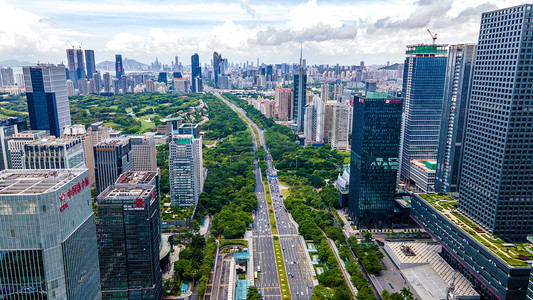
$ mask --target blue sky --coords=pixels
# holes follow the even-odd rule
[[[65,60],[65,49],[71,44],[78,45],[82,44],[83,48],[94,49],[97,61],[112,60],[115,53],[121,53],[125,57],[148,63],[157,57],[164,63],[168,63],[177,55],[184,64],[190,64],[190,56],[195,52],[199,52],[202,63],[209,63],[214,50],[234,62],[249,60],[255,62],[258,57],[264,63],[297,62],[299,55],[299,43],[304,42],[304,55],[310,64],[357,64],[364,59],[368,65],[402,61],[406,44],[432,42],[426,28],[438,33],[438,42],[450,44],[472,42],[477,42],[481,12],[532,2],[512,0],[484,1],[453,0],[333,1],[308,0],[304,1],[210,0],[206,1],[156,0],[94,0],[88,1],[68,0],[0,0],[0,60],[12,59],[58,63]]]

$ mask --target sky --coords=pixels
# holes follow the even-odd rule
[[[367,65],[401,62],[404,58],[405,46],[409,44],[433,42],[426,29],[437,33],[437,43],[452,44],[477,42],[482,12],[533,2],[514,0],[483,1],[475,0],[352,0],[348,1],[332,0],[271,0],[267,1],[249,0],[94,0],[89,1],[69,0],[0,0],[0,60],[14,59],[31,62],[47,62],[54,63],[67,62],[65,49],[73,46],[95,50],[96,61],[114,60],[114,53],[145,63],[153,62],[157,56],[163,64],[170,64],[176,55],[184,65],[190,65],[190,56],[194,53],[199,53],[201,62],[210,64],[213,51],[220,53],[231,62],[256,62],[258,57],[261,63],[295,63],[299,61],[300,43],[303,43],[303,55],[308,64],[328,64],[357,65],[363,59]]]

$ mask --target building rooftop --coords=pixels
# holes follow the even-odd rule
[[[81,139],[77,138],[56,138],[52,136],[52,137],[43,138],[41,139],[29,142],[26,146],[63,146],[70,145],[70,147],[72,147],[78,144],[81,144]]]
[[[479,294],[473,289],[472,285],[464,276],[457,272],[438,254],[441,250],[441,246],[435,243],[405,242],[395,242],[385,241],[385,249],[399,267],[404,275],[411,284],[422,299],[445,299],[447,289],[453,282],[455,286],[454,293],[459,299],[479,299]]]
[[[414,44],[412,45],[407,45],[406,55],[411,56],[425,56],[429,54],[433,56],[437,56],[444,57],[447,55],[447,51],[448,45],[446,44]]]
[[[429,160],[423,159],[415,159],[411,161],[413,162],[412,163],[419,167],[427,173],[431,173],[436,171],[436,160],[428,159]]]
[[[194,138],[194,136],[190,134],[173,134],[172,136],[172,140],[174,143],[179,145],[190,144],[193,142]]]
[[[118,137],[116,138],[112,138],[106,139],[100,142],[96,145],[96,147],[101,146],[101,147],[110,146],[122,146],[128,143],[129,139],[130,138],[122,137]]]
[[[26,195],[47,193],[58,189],[76,177],[83,173],[86,169],[65,169],[43,170],[37,170],[33,169],[23,170],[7,169],[0,172],[0,195]]]
[[[144,199],[151,195],[154,189],[154,186],[146,186],[119,184],[121,185],[112,185],[102,192],[97,198],[140,198]]]
[[[161,122],[179,121],[181,121],[184,119],[181,117],[174,117],[170,118],[160,119]]]
[[[508,243],[502,240],[498,237],[490,233],[481,227],[457,210],[458,199],[453,194],[438,193],[440,194],[415,194],[420,198],[435,208],[439,213],[445,217],[459,228],[466,234],[470,236],[482,246],[492,253],[498,258],[509,266],[520,267],[529,266],[528,262],[533,256],[533,245],[529,243]]]
[[[141,172],[126,172],[120,175],[119,177],[115,183],[118,184],[123,184],[121,183],[130,184],[148,184],[153,180],[156,175],[157,177],[157,172],[145,171]]]

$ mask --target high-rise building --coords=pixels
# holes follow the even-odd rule
[[[442,107],[447,57],[447,45],[431,45],[419,44],[407,46],[404,70],[405,77],[403,83],[404,98],[402,118],[402,129],[400,153],[400,161],[399,180],[409,185],[411,164],[412,159],[436,159],[439,141],[440,127],[442,115]]]
[[[146,82],[146,92],[148,93],[152,93],[156,91],[155,89],[155,85],[153,80],[152,79],[148,79]]]
[[[160,213],[159,177],[157,172],[127,172],[120,175],[116,183],[108,187],[97,197],[98,209],[97,235],[103,299],[162,299],[162,276],[160,267],[159,254],[161,240]]]
[[[340,102],[341,102],[343,94],[344,87],[342,83],[336,83],[334,87],[334,100]]]
[[[9,298],[22,299],[101,299],[100,280],[95,224],[87,169],[72,169],[70,170],[5,170],[0,172],[0,205],[3,209],[0,215],[0,273],[2,280],[2,295]]]
[[[199,56],[196,52],[195,54],[191,56],[191,71],[192,75],[191,76],[192,88],[192,92],[195,93],[201,92],[203,88],[202,87],[201,80],[202,76],[201,72],[201,68],[199,60]]]
[[[75,169],[86,168],[84,157],[84,150],[82,144],[81,138],[77,138],[59,139],[61,138],[50,137],[32,141],[24,145],[23,163],[25,169]]]
[[[145,133],[142,135],[132,135],[128,136],[131,142],[131,150],[134,166],[134,171],[138,172],[145,171],[157,171],[156,147],[154,139],[154,133]]]
[[[15,125],[15,128],[16,126],[18,132],[25,131],[28,129],[27,124],[27,118],[25,117],[8,117],[4,119],[0,119],[0,126],[8,126]]]
[[[293,112],[293,120],[295,123],[295,128],[297,132],[302,132],[304,128],[304,119],[306,100],[307,74],[305,74],[305,70],[302,64],[302,57],[300,57],[300,65],[298,70],[298,74],[294,74],[294,78]]]
[[[0,68],[0,87],[11,86],[15,85],[14,74],[13,69],[10,67],[5,68],[1,67]]]
[[[4,126],[0,126],[0,171],[9,168],[9,158],[8,141],[12,138],[13,134],[14,134],[18,133],[18,129],[16,125],[2,125]]]
[[[400,142],[400,129],[402,110],[402,100],[395,98],[390,98],[386,93],[368,92],[365,97],[357,97],[354,101],[354,109],[350,169],[349,214],[356,222],[358,228],[386,228],[391,226],[394,207],[394,199]]]
[[[125,94],[129,92],[128,76],[126,75],[122,75],[120,82],[120,86],[122,87],[122,93]]]
[[[83,150],[85,165],[88,168],[89,172],[90,185],[93,186],[95,183],[95,169],[93,144],[91,134],[86,130],[84,125],[73,125],[69,126],[66,126],[65,130],[61,138],[67,138],[74,139],[72,138],[81,139]]]
[[[64,127],[71,124],[70,110],[66,84],[65,69],[63,65],[53,66],[55,65],[39,65],[31,67],[24,67],[23,71],[25,82],[27,102],[31,128],[33,130],[49,130],[51,135],[58,137],[62,134]]]
[[[132,171],[134,167],[133,162],[130,139],[125,137],[120,137],[118,138],[110,138],[97,143],[94,147],[95,168],[96,186],[99,193],[103,191],[109,186],[115,182],[119,175],[125,172]]]
[[[304,135],[306,140],[306,144],[322,143],[324,134],[323,132],[324,128],[324,103],[319,96],[314,96],[313,101],[305,107],[306,113],[305,111],[304,131]]]
[[[122,76],[126,74],[125,73],[122,60],[122,55],[118,54],[116,54],[115,67],[115,77],[120,80],[121,80]]]
[[[86,62],[87,76],[88,78],[92,78],[94,77],[94,73],[96,73],[96,65],[95,61],[94,50],[85,50],[85,58]]]
[[[533,75],[526,70],[533,61],[532,56],[523,54],[531,51],[532,46],[522,41],[533,40],[533,31],[526,29],[533,26],[531,15],[532,4],[483,13],[482,18],[477,53],[472,81],[472,89],[464,145],[458,209],[488,231],[507,240],[522,241],[533,232],[533,161],[530,157],[533,144],[533,133],[531,129],[531,121],[533,116],[531,87],[527,82],[533,80]],[[501,32],[513,37],[508,43],[503,41],[492,32]],[[505,18],[518,25],[510,26],[501,21]],[[516,53],[494,56],[495,48],[499,53]],[[497,68],[505,72],[494,72]]]
[[[187,123],[182,123],[184,124],[180,124],[177,130],[178,130],[178,134],[183,135],[193,135],[195,139],[200,137],[200,126],[199,124]]]
[[[333,149],[346,150],[349,148],[349,122],[350,106],[340,103],[336,103],[332,108],[332,116],[331,127],[327,130],[329,131],[328,138],[329,143]]]
[[[468,102],[470,94],[472,73],[474,65],[477,45],[473,44],[450,45],[449,51],[444,90],[443,115],[441,125],[435,177],[435,192],[458,192],[462,157],[464,136],[468,111]]]
[[[186,206],[197,205],[199,196],[203,189],[203,168],[202,143],[201,138],[196,138],[192,135],[181,135],[177,134],[172,136],[172,141],[169,146],[169,167],[170,189],[170,197],[172,205]]]
[[[79,49],[75,49],[76,63],[76,69],[77,77],[78,79],[87,78],[86,74],[84,58],[83,52],[81,48]]]
[[[6,142],[8,143],[9,161],[8,163],[9,169],[24,169],[25,163],[23,159],[24,153],[24,146],[28,143],[48,136],[46,131],[42,130],[33,131],[32,129],[25,131],[13,134],[11,138]]]
[[[67,65],[68,69],[66,75],[68,79],[72,80],[73,84],[74,84],[75,88],[78,88],[78,80],[80,79],[76,70],[77,68],[77,58],[76,51],[73,47],[72,49],[66,49],[67,59]]]
[[[167,72],[159,72],[158,77],[158,82],[165,83],[167,83],[167,79],[168,75]]]
[[[111,93],[111,89],[112,85],[111,77],[109,72],[105,72],[103,75],[103,80],[104,92],[107,93]]]
[[[113,78],[112,83],[113,81],[113,93],[116,95],[120,94],[120,80],[116,78]]]
[[[103,122],[99,121],[101,122],[96,122],[91,124],[91,125],[88,129],[89,134],[90,134],[93,146],[104,140],[110,138],[109,130],[107,126],[105,126]]]
[[[276,104],[278,109],[277,110],[278,120],[285,121],[292,120],[292,115],[293,111],[292,108],[293,102],[292,93],[292,89],[288,88],[276,88],[275,93],[275,98]]]
[[[221,68],[222,56],[216,52],[214,52],[213,55],[213,68],[215,85],[218,87],[219,81],[219,77],[221,73]]]
[[[325,103],[329,101],[330,95],[330,85],[327,83],[323,83],[321,87],[321,97],[323,102]]]

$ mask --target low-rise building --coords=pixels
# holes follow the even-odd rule
[[[411,213],[412,218],[432,236],[442,247],[442,257],[453,267],[461,272],[472,284],[474,288],[484,299],[495,300],[516,300],[525,299],[528,286],[531,267],[528,262],[533,258],[533,249],[531,243],[507,243],[484,229],[471,220],[457,209],[457,199],[451,194],[412,194],[411,201],[412,208]]]
[[[416,184],[412,187],[415,191],[427,193],[434,191],[435,182],[436,166],[436,160],[432,159],[415,159],[411,161],[411,175],[410,179]]]

